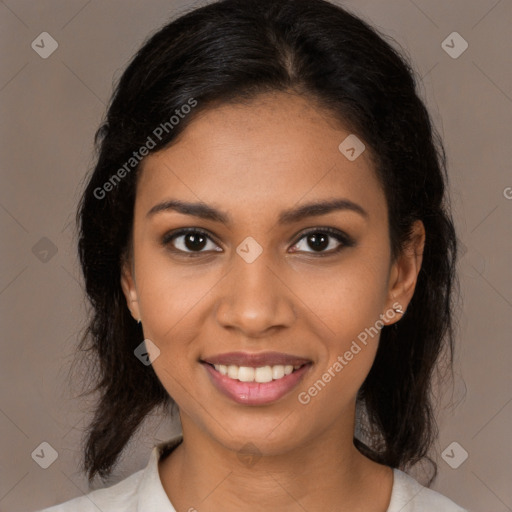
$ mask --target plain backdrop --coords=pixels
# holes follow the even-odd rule
[[[140,44],[162,25],[194,5],[187,1],[67,0],[0,0],[0,95],[1,149],[0,230],[2,238],[0,261],[1,368],[0,419],[0,512],[33,511],[88,492],[85,476],[77,472],[81,434],[92,404],[75,398],[65,379],[85,316],[84,296],[77,262],[73,220],[84,177],[93,164],[93,136],[103,116],[114,83]],[[394,39],[409,54],[422,81],[421,93],[446,144],[454,215],[462,252],[459,270],[463,302],[460,307],[454,385],[448,396],[457,406],[439,411],[440,437],[433,454],[439,462],[439,477],[432,487],[472,511],[503,512],[512,510],[511,447],[512,388],[510,383],[512,294],[511,253],[512,176],[510,170],[512,105],[511,40],[512,2],[508,0],[351,0],[342,4]],[[180,428],[164,417],[153,415],[127,448],[109,483],[114,483],[146,465],[153,444],[171,436]],[[45,31],[59,44],[55,52],[43,59],[31,45]],[[46,442],[58,453],[55,462],[43,470],[31,454]],[[465,45],[469,45],[461,55],[454,57]],[[450,56],[443,46],[453,46]]]

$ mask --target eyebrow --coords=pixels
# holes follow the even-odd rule
[[[368,212],[358,204],[347,199],[340,198],[335,199],[312,202],[298,207],[282,211],[279,216],[278,221],[279,224],[290,224],[298,222],[309,217],[329,214],[334,211],[351,211],[357,213],[366,219],[369,217]],[[158,213],[171,211],[175,211],[182,214],[195,216],[200,218],[228,225],[232,222],[230,215],[204,203],[199,202],[195,203],[186,202],[173,199],[158,203],[149,210],[146,216],[150,217]]]

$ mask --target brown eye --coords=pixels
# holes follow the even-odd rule
[[[317,228],[304,233],[298,241],[305,240],[303,247],[308,247],[312,248],[312,252],[304,249],[293,250],[293,252],[302,252],[317,253],[320,255],[337,253],[344,247],[349,247],[355,244],[352,238],[340,231],[329,228]],[[296,247],[300,244],[296,243],[293,247]]]
[[[194,228],[187,229],[183,229],[177,232],[167,234],[163,237],[162,242],[163,245],[170,248],[174,252],[187,254],[200,253],[211,250],[218,251],[215,247],[218,247],[207,233],[201,230]]]

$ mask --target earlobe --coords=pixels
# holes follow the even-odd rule
[[[128,308],[136,321],[140,322],[140,313],[138,301],[138,296],[134,278],[132,272],[131,268],[128,262],[125,262],[122,266],[121,272],[121,276],[120,280],[122,289],[126,299]]]
[[[392,310],[399,315],[395,321],[398,321],[405,312],[409,303],[413,296],[422,263],[425,240],[425,231],[423,223],[419,220],[414,223],[410,237],[408,242],[394,264],[390,276],[387,306],[387,311]]]

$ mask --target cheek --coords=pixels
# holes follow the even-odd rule
[[[387,300],[389,267],[387,258],[379,258],[373,255],[383,254],[382,249],[378,250],[368,246],[362,250],[355,251],[349,255],[339,265],[326,269],[300,273],[300,277],[293,286],[294,290],[308,308],[310,317],[316,316],[326,328],[321,333],[328,334],[330,344],[341,350],[367,328],[374,326],[380,315],[384,313],[383,308]]]
[[[317,337],[323,341],[317,347],[318,363],[313,375],[304,384],[298,393],[297,399],[300,404],[310,407],[316,412],[310,417],[334,418],[353,404],[360,388],[367,376],[373,364],[379,343],[380,333],[383,324],[380,318],[382,303],[380,291],[375,281],[367,273],[368,283],[364,287],[359,275],[355,274],[345,278],[333,279],[329,292],[318,296],[315,303],[322,319],[329,329],[322,328],[317,330]]]
[[[155,256],[148,250],[146,255],[142,251],[138,261],[137,273],[139,305],[144,322],[144,333],[155,340],[159,346],[165,347],[178,336],[183,339],[187,339],[187,333],[191,324],[201,325],[201,302],[207,300],[207,292],[212,289],[218,279],[211,272],[201,271],[191,266],[172,264],[166,258],[159,254]]]
[[[201,337],[201,329],[208,321],[210,291],[214,291],[221,275],[206,266],[202,268],[191,263],[174,263],[160,251],[139,246],[139,252],[136,256],[136,272],[139,303],[143,324],[144,337],[156,344],[160,352],[158,356],[153,362],[153,368],[162,384],[171,396],[186,410],[191,397],[190,392],[197,384],[197,375],[204,371],[198,361],[202,348],[198,342]]]
[[[341,408],[344,401],[353,399],[372,366],[378,346],[380,334],[383,324],[381,317],[387,296],[388,261],[372,257],[372,251],[368,250],[359,257],[355,257],[323,277],[317,275],[315,279],[305,284],[301,292],[307,298],[312,310],[310,326],[314,325],[313,316],[322,320],[319,327],[315,327],[317,336],[323,343],[318,347],[319,361],[313,380],[313,388],[303,389],[307,394],[306,401],[317,394],[323,396],[326,403],[335,396],[335,401]]]

